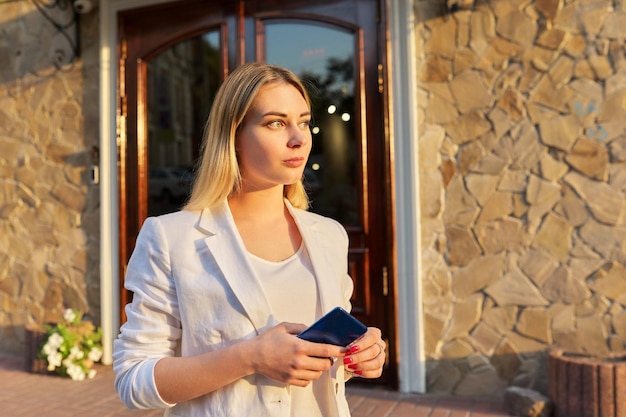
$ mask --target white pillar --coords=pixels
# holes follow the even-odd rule
[[[416,24],[413,1],[401,0],[389,0],[391,60],[391,118],[394,152],[395,202],[398,293],[398,330],[400,391],[405,392],[418,392],[422,393],[426,391],[426,374],[423,341],[423,317],[421,283],[420,183],[419,172],[417,114],[417,68],[415,48]]]

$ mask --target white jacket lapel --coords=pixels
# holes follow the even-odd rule
[[[223,205],[202,213],[198,227],[209,235],[205,241],[224,277],[254,326],[258,334],[277,324],[273,317],[268,300],[257,276],[247,260],[245,247],[238,233],[233,219],[227,204]]]

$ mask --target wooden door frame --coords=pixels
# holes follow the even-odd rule
[[[425,376],[421,331],[422,318],[419,285],[420,260],[418,255],[420,250],[419,232],[419,203],[419,193],[415,193],[418,183],[418,178],[406,178],[406,172],[417,173],[416,146],[412,144],[417,136],[415,109],[405,105],[414,102],[416,97],[409,97],[414,85],[417,74],[414,61],[410,59],[415,32],[414,10],[411,1],[397,0],[385,0],[391,24],[388,35],[388,54],[396,65],[389,68],[390,106],[395,109],[391,114],[389,132],[392,155],[391,188],[397,183],[404,197],[390,202],[396,222],[403,225],[394,237],[394,255],[398,257],[408,251],[411,256],[395,260],[398,272],[390,275],[390,284],[398,289],[396,307],[398,311],[397,334],[397,344],[400,348],[399,354],[400,372],[400,390],[407,392],[424,392]],[[117,28],[117,13],[124,10],[170,2],[170,0],[102,0],[100,6],[100,33],[101,45],[100,68],[100,91],[101,173],[100,195],[101,243],[100,255],[101,263],[101,323],[104,333],[104,363],[111,364],[112,342],[117,335],[120,321],[118,292],[119,286],[118,228],[117,185],[117,153],[116,140],[120,127],[117,111]],[[414,193],[405,194],[407,188]]]

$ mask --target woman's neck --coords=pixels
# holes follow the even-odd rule
[[[301,245],[302,239],[296,224],[285,205],[281,188],[277,191],[270,190],[251,192],[245,192],[234,195],[229,198],[228,203],[235,223],[247,251],[260,258],[275,262],[286,259],[294,254]]]
[[[283,191],[283,187],[275,187],[275,188],[258,191],[247,191],[236,193],[229,197],[228,202],[231,211],[235,219],[246,219],[252,216],[258,221],[262,221],[265,219],[274,219],[277,217],[282,217],[285,209]]]

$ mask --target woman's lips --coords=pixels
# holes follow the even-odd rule
[[[285,160],[282,162],[287,166],[293,168],[297,168],[302,166],[305,162],[305,158],[300,157],[298,158],[293,158]]]

